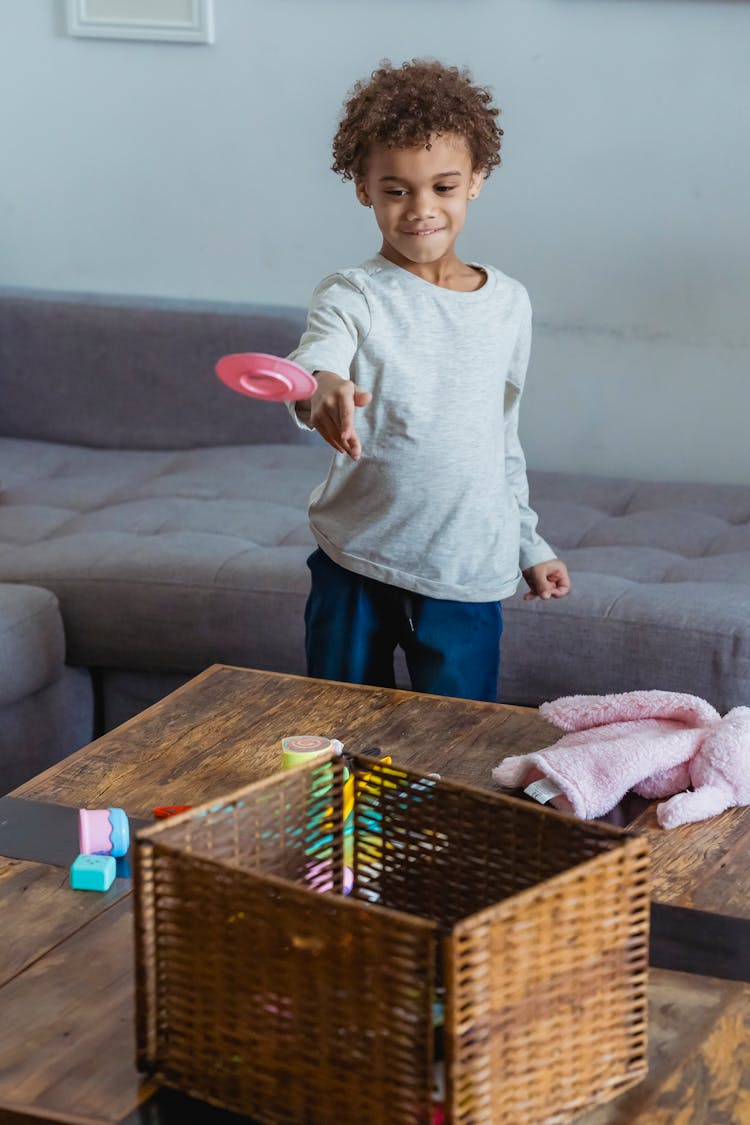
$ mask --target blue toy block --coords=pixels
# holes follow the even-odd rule
[[[116,870],[116,861],[112,855],[90,855],[80,854],[70,867],[70,884],[73,889],[101,891],[105,891],[110,888],[115,878]]]

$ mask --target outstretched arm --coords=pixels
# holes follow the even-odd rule
[[[288,404],[292,415],[300,426],[316,429],[335,450],[358,459],[362,451],[354,427],[355,406],[365,406],[372,396],[359,390],[348,378],[356,352],[370,331],[371,319],[365,294],[353,281],[342,274],[334,274],[323,280],[313,292],[307,318],[307,326],[298,347],[287,357],[317,376],[318,388],[310,399]]]

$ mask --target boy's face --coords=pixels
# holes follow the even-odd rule
[[[479,194],[483,179],[481,170],[473,170],[469,149],[465,139],[457,134],[432,137],[431,148],[389,148],[381,144],[372,147],[368,156],[366,174],[356,182],[357,197],[364,206],[372,206],[384,241],[382,251],[386,257],[406,267],[433,264],[455,258],[454,244],[465,222],[468,202]]]

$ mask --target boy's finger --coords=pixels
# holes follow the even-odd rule
[[[567,578],[561,577],[557,580],[555,588],[552,591],[552,597],[562,597],[566,595],[570,592],[571,586],[570,580]]]
[[[566,569],[559,569],[555,568],[549,572],[546,576],[554,592],[558,590],[562,590],[567,591],[570,587],[570,579]]]
[[[320,425],[316,428],[321,437],[338,452],[345,453],[347,451],[342,444],[335,429],[332,429],[327,426]]]
[[[543,574],[538,577],[536,584],[536,591],[539,597],[545,600],[549,599],[555,584],[551,580],[550,576],[546,574]]]
[[[346,451],[353,460],[359,460],[361,453],[361,445],[357,437],[354,433],[351,438],[347,439],[345,443],[346,447]]]
[[[354,406],[351,398],[348,398],[340,402],[339,409],[339,431],[342,439],[351,437],[353,434],[354,412]]]

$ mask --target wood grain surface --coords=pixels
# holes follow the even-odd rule
[[[4,1109],[44,1116],[53,1121],[119,1122],[137,1103],[149,1097],[153,1089],[142,1081],[135,1068],[134,1003],[131,900],[130,896],[102,911],[91,923],[68,938],[5,985],[0,993],[2,1016],[0,1023],[0,1123]]]
[[[733,809],[704,821],[666,831],[659,828],[653,805],[634,821],[631,827],[646,834],[650,842],[652,858],[652,896],[654,900],[750,919],[750,808]]]
[[[155,706],[17,789],[13,795],[90,808],[121,806],[132,816],[148,816],[156,804],[198,804],[277,771],[281,765],[280,738],[301,733],[316,733],[338,737],[353,752],[377,745],[397,763],[431,771],[466,783],[489,787],[491,769],[503,757],[548,746],[559,734],[532,710],[456,700],[387,689],[369,688],[219,666],[210,669]]]
[[[70,891],[68,871],[63,868],[6,859],[0,856],[0,901],[3,921],[0,944],[0,987],[72,934],[82,929],[120,898],[130,894],[130,881],[116,880],[111,889],[103,894],[75,894]]]
[[[216,665],[155,706],[16,790],[14,795],[89,807],[121,806],[132,816],[148,817],[156,804],[199,804],[278,770],[282,736],[299,733],[318,733],[338,737],[354,752],[377,744],[395,763],[436,772],[468,784],[492,788],[491,770],[503,757],[530,752],[552,744],[561,734],[532,709],[506,707],[392,690],[340,684]],[[652,806],[630,825],[648,836],[652,852],[654,900],[750,918],[750,809],[735,809],[703,822],[667,831],[659,828]]]
[[[354,752],[377,745],[397,763],[490,788],[490,770],[501,758],[550,745],[560,734],[530,709],[504,707],[215,666],[146,712],[17,789],[14,796],[89,808],[121,806],[132,816],[149,818],[155,804],[201,804],[279,769],[281,737],[299,733],[336,735]],[[0,901],[3,921],[0,957],[0,1124],[9,1125],[46,1120],[78,1125],[139,1119],[156,1125],[165,1120],[151,1105],[152,1086],[142,1081],[134,1066],[132,925],[129,881],[119,880],[106,896],[70,892],[64,869],[0,858]],[[650,973],[650,1074],[642,1085],[580,1119],[586,1125],[698,1125],[749,1122],[750,985],[657,970]],[[701,825],[663,832],[649,810],[635,823],[652,841],[655,896],[669,902],[748,916],[748,811],[734,810]]]

